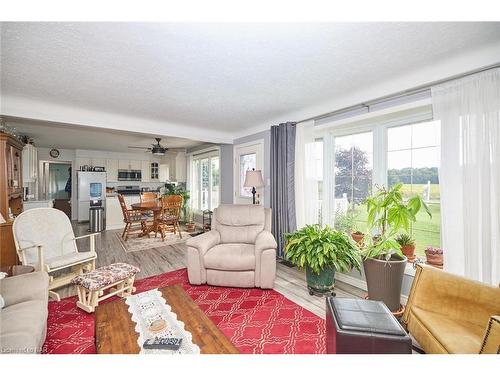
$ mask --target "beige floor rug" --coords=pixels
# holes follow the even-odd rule
[[[188,232],[182,231],[182,240],[179,236],[177,232],[177,235],[170,232],[166,232],[164,242],[159,234],[155,239],[154,234],[151,234],[149,239],[147,236],[143,237],[138,237],[138,234],[130,234],[126,242],[122,237],[122,231],[120,230],[113,233],[117,237],[125,252],[133,252],[145,250],[153,248],[157,248],[177,244],[182,244],[186,242],[191,236]]]

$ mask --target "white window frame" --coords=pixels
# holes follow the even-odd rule
[[[195,160],[208,159],[209,188],[208,193],[208,209],[213,211],[213,209],[217,207],[211,207],[212,201],[212,166],[211,159],[217,157],[219,158],[219,185],[218,200],[220,205],[221,195],[221,158],[220,147],[216,147],[214,148],[210,148],[197,151],[189,154],[188,173],[189,178],[188,181],[188,188],[191,194],[193,193],[193,187],[196,182],[194,180],[194,172],[193,165]],[[201,206],[202,191],[201,179],[198,182],[198,201]],[[200,208],[191,206],[193,201],[191,198],[191,202],[190,206],[194,213],[200,214],[204,211]],[[199,171],[199,176],[201,177],[201,171]],[[201,163],[199,168],[201,169]]]
[[[264,145],[264,138],[233,145],[233,155],[234,159],[233,170],[233,204],[252,204],[252,197],[244,197],[240,195],[240,188],[241,188],[239,163],[240,161],[237,156],[239,153],[238,149],[247,148],[251,148],[253,147],[256,154],[257,169],[261,170],[265,185],[267,185],[265,178],[265,172],[264,168],[265,164]],[[260,204],[264,206],[265,192],[265,187],[255,189],[260,197]]]
[[[371,131],[373,139],[373,165],[372,186],[374,189],[376,185],[383,186],[387,186],[387,130],[388,128],[428,121],[433,121],[432,112],[428,105],[406,113],[408,111],[395,110],[389,113],[360,121],[353,120],[349,123],[344,122],[340,125],[333,123],[328,126],[322,125],[320,131],[315,133],[315,138],[323,138],[324,144],[324,196],[325,200],[324,205],[323,222],[332,224],[334,212],[333,205],[329,203],[335,184],[335,178],[333,173],[325,173],[329,170],[333,170],[334,164],[334,160],[328,156],[334,155],[335,138],[338,137],[352,135]]]
[[[373,163],[372,186],[373,190],[377,186],[387,186],[388,179],[387,160],[388,132],[389,128],[429,121],[433,121],[432,107],[426,102],[418,102],[415,106],[407,105],[400,107],[395,107],[390,110],[385,110],[381,113],[374,113],[358,116],[363,119],[355,118],[341,120],[330,123],[325,123],[315,129],[315,138],[322,138],[324,143],[323,150],[323,178],[323,224],[334,225],[334,205],[332,201],[334,196],[335,178],[334,174],[327,171],[333,171],[335,160],[330,156],[334,154],[335,137],[357,134],[371,131],[373,138]],[[413,267],[409,265],[404,274],[414,275]]]

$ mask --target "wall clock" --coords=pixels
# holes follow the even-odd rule
[[[59,150],[55,149],[51,149],[49,153],[52,158],[58,158],[60,154]]]

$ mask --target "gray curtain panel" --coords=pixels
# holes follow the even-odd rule
[[[295,160],[295,146],[296,122],[288,122],[271,127],[271,150],[270,154],[271,174],[271,197],[272,219],[272,231],[278,244],[278,257],[283,258],[284,256],[283,252],[285,243],[284,234],[295,231],[296,227],[294,176]]]

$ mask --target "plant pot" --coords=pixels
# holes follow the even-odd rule
[[[407,258],[402,259],[396,256],[394,256],[388,261],[377,259],[364,259],[363,264],[367,285],[369,299],[374,300],[383,301],[392,312],[397,311],[400,307],[400,300],[403,277],[407,261]]]
[[[310,268],[306,266],[306,277],[308,290],[310,295],[334,295],[334,284],[335,268],[326,268],[322,270],[318,275]]]
[[[426,250],[426,259],[427,263],[434,266],[441,267],[443,266],[443,254],[435,253],[428,253]]]
[[[358,243],[358,245],[361,245],[363,242],[364,238],[364,234],[362,233],[355,232],[351,234],[351,236],[356,243]]]
[[[188,223],[187,222],[186,227],[187,232],[193,232],[195,229],[195,223]]]
[[[406,246],[401,246],[401,250],[406,257],[408,258],[408,262],[409,262],[413,263],[415,260],[415,245],[404,245]]]

